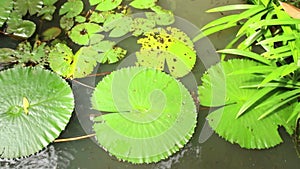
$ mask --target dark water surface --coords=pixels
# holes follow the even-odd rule
[[[116,158],[111,156],[97,145],[92,139],[88,139],[64,143],[55,143],[50,145],[43,151],[26,159],[13,160],[0,163],[0,169],[17,168],[27,169],[36,168],[40,168],[77,169],[170,169],[251,169],[295,169],[299,168],[300,160],[297,156],[293,143],[289,136],[283,131],[281,132],[284,139],[284,143],[274,148],[267,150],[248,150],[240,148],[238,145],[233,145],[220,138],[215,134],[210,135],[210,130],[205,127],[203,128],[208,110],[199,108],[198,125],[195,133],[192,139],[183,149],[167,159],[156,164],[140,165],[134,165],[124,162],[119,162]],[[245,2],[241,0],[160,0],[163,6],[173,10],[175,15],[199,27],[218,17],[223,15],[219,13],[213,14],[204,13],[207,9],[221,5]],[[84,116],[85,106],[89,104],[89,98],[82,99],[76,99],[78,113],[74,113],[70,123],[60,137],[65,138],[83,135],[93,132],[89,129],[88,114]],[[224,31],[216,34],[210,38],[216,49],[221,49],[233,36],[232,31]],[[217,61],[215,57],[211,57],[211,60],[200,60],[195,71],[195,78],[184,80],[188,84],[198,81],[205,68]],[[92,90],[87,88],[83,88],[78,84],[73,83],[74,93],[78,96],[91,94]],[[112,66],[105,66],[101,67],[101,71],[112,71],[117,65]],[[101,79],[94,79],[90,81],[86,80],[83,82],[94,84]],[[133,39],[127,39],[123,46],[130,45],[131,40],[135,43]],[[0,48],[5,44],[0,40]],[[195,86],[191,85],[190,88],[195,91]],[[211,51],[207,51],[202,55],[207,55]],[[10,42],[12,47],[14,42]],[[199,44],[200,48],[204,44]],[[204,132],[208,136],[202,135]]]

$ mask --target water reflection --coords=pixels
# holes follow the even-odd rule
[[[0,168],[3,169],[67,169],[70,165],[72,160],[76,159],[74,155],[77,151],[74,149],[55,147],[51,145],[46,148],[38,153],[35,154],[27,158],[13,159],[9,160],[5,159],[0,159]]]

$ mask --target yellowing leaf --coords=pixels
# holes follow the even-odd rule
[[[284,2],[281,2],[279,1],[280,4],[286,13],[293,18],[298,19],[300,19],[300,9],[294,6]]]
[[[23,108],[26,115],[28,115],[29,111],[28,110],[29,106],[29,102],[27,98],[25,97],[23,97]]]

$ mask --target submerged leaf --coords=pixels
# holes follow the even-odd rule
[[[109,112],[94,119],[94,129],[96,133],[97,140],[102,147],[110,153],[119,159],[135,163],[147,163],[156,162],[173,154],[185,145],[192,135],[196,124],[197,115],[195,106],[192,98],[189,92],[180,82],[164,73],[150,68],[134,67],[114,71],[104,78],[96,87],[91,99],[93,108],[100,111]]]
[[[276,95],[274,92],[279,89],[275,89],[266,95],[262,94],[260,99],[258,98],[255,99],[255,104],[250,104],[250,106],[244,114],[238,118],[235,117],[247,101],[260,93],[262,89],[254,88],[241,88],[241,86],[250,86],[254,84],[259,84],[264,78],[251,73],[240,75],[241,74],[234,75],[232,72],[241,70],[256,66],[263,66],[260,63],[248,60],[230,60],[226,62],[222,62],[210,68],[202,78],[202,84],[199,89],[200,104],[204,106],[224,106],[209,114],[207,118],[210,125],[221,137],[232,143],[237,143],[242,147],[252,149],[270,148],[282,142],[282,140],[278,132],[278,126],[284,126],[288,132],[294,129],[294,122],[287,122],[295,104],[287,104],[283,105],[273,113],[263,119],[259,120],[257,119],[267,111],[270,108],[265,106],[253,109],[256,105],[275,99]],[[273,89],[265,89],[268,91]]]
[[[137,64],[142,66],[151,67],[161,70],[169,71],[172,76],[177,77],[182,77],[189,73],[192,69],[196,61],[196,53],[193,47],[193,43],[187,35],[183,32],[178,29],[169,27],[165,29],[155,29],[151,31],[144,34],[146,37],[138,40],[138,43],[142,44],[141,50],[136,53],[137,59]],[[168,67],[165,69],[165,62]]]
[[[58,137],[69,121],[74,107],[74,100],[71,88],[66,82],[56,74],[41,68],[15,68],[0,72],[0,98],[1,102],[0,107],[0,140],[1,158],[17,158],[31,155],[41,150]]]
[[[42,39],[45,41],[53,40],[54,39],[61,34],[61,29],[57,27],[53,27],[49,28],[42,33]]]

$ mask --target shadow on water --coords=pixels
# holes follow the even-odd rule
[[[294,148],[294,144],[288,135],[280,128],[280,132],[284,139],[284,143],[274,148],[267,150],[248,150],[242,149],[237,145],[232,145],[213,133],[207,140],[199,140],[200,134],[204,125],[206,116],[209,110],[200,107],[198,118],[198,125],[194,135],[191,140],[183,149],[167,159],[155,164],[151,164],[135,165],[124,162],[119,162],[116,158],[111,156],[97,145],[92,139],[86,139],[72,142],[62,143],[55,143],[50,145],[42,151],[25,159],[18,159],[6,161],[0,160],[0,169],[22,168],[29,169],[33,168],[50,169],[54,168],[61,169],[154,169],[221,169],[282,169],[299,168],[300,160],[297,156]],[[221,16],[223,14],[206,14],[205,11],[210,8],[222,5],[245,2],[242,0],[167,0],[161,1],[162,5],[174,11],[175,15],[184,18],[198,27],[200,27],[212,20]],[[60,137],[65,138],[84,135],[88,132],[93,132],[83,129],[76,113],[74,113],[70,122],[66,129]],[[210,37],[211,41],[217,49],[223,48],[226,43],[234,36],[231,31],[223,31]],[[0,47],[15,46],[15,42],[8,41],[8,44],[1,40]],[[198,83],[201,74],[204,70],[200,68],[195,72]],[[111,67],[102,67],[106,71],[111,71]],[[91,92],[87,88],[85,92]]]

